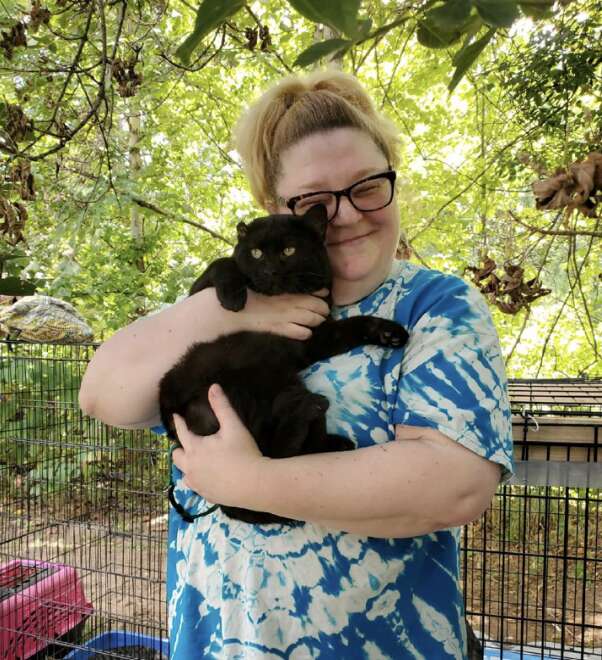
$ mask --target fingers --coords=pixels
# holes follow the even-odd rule
[[[267,331],[298,340],[307,340],[311,335],[311,328],[318,326],[330,313],[329,305],[320,295],[329,293],[325,288],[313,295],[309,294],[283,294],[275,296],[266,296],[249,291],[250,309],[245,308],[244,317],[247,329],[254,331]]]
[[[180,471],[184,472],[184,460],[185,454],[183,448],[178,448],[173,450],[172,455],[171,453],[173,463]]]
[[[312,295],[297,295],[295,302],[297,307],[303,309],[308,310],[320,315],[325,318],[329,315],[330,309],[326,301],[319,297]]]
[[[287,337],[297,340],[304,341],[310,338],[312,334],[311,330],[307,327],[293,323],[288,323],[282,327],[282,334]]]
[[[189,435],[190,433],[185,421],[179,414],[173,413],[173,420],[176,431],[177,436],[180,443],[185,450],[189,443]],[[183,451],[180,449],[175,449],[174,453],[178,451]]]
[[[226,395],[220,385],[215,383],[210,386],[208,393],[208,397],[211,408],[217,419],[221,428],[223,423],[227,417],[231,417],[233,413],[235,413]]]
[[[324,316],[318,313],[308,310],[303,309],[299,309],[296,313],[294,323],[300,325],[305,326],[309,328],[315,327],[319,325],[324,322],[325,318]]]
[[[288,315],[290,321],[290,316],[297,310],[302,309],[311,311],[324,317],[327,317],[330,311],[329,306],[324,299],[318,296],[309,294],[282,294],[274,296],[266,296],[249,291],[249,302],[245,308],[245,310],[262,318],[268,318],[274,314],[280,317],[284,314]]]
[[[324,297],[325,297],[329,294],[329,290],[326,288],[324,288],[312,293],[313,296]]]
[[[185,457],[185,453],[183,449],[177,447],[172,453],[172,461],[175,466],[182,472],[182,480],[185,486],[190,489],[193,489],[191,484],[186,475],[187,467]]]

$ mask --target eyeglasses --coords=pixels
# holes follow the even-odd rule
[[[367,177],[356,182],[346,189],[335,191],[321,191],[306,193],[292,197],[287,200],[279,200],[290,209],[294,215],[300,216],[305,214],[310,208],[318,204],[323,204],[327,210],[328,221],[333,220],[339,209],[341,197],[346,197],[354,208],[360,211],[376,211],[389,205],[393,198],[396,175],[395,170],[390,170]]]

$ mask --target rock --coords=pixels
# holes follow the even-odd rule
[[[42,342],[68,344],[88,342],[93,340],[93,331],[72,305],[62,300],[48,296],[35,295],[22,297],[18,301],[7,307],[0,307],[0,337],[7,337],[34,342]]]

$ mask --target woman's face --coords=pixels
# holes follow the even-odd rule
[[[360,211],[353,207],[348,198],[341,197],[338,212],[329,224],[326,236],[326,244],[333,271],[333,301],[340,305],[354,302],[369,294],[381,284],[389,273],[399,240],[399,214],[396,199],[384,208],[374,211]],[[281,173],[277,182],[276,193],[286,201],[294,196],[309,192],[344,189],[363,178],[386,171],[388,167],[387,159],[371,138],[364,132],[350,128],[340,128],[309,135],[282,153],[280,164]],[[273,210],[281,213],[291,212],[286,206],[282,205]]]

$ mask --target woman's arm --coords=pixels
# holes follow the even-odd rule
[[[478,517],[488,506],[499,482],[500,472],[499,466],[479,456],[433,429],[401,426],[407,437],[384,444],[347,452],[303,456],[266,463],[263,467],[260,480],[261,488],[245,506],[297,519],[316,522],[328,527],[365,535],[385,537],[413,537],[449,527],[463,525]]]
[[[173,461],[184,472],[186,484],[211,502],[269,512],[290,518],[316,522],[326,526],[365,535],[388,537],[410,537],[465,523],[479,516],[487,507],[499,483],[500,468],[433,429],[397,426],[395,441],[351,451],[306,455],[283,459],[270,459],[262,456],[249,432],[244,427],[220,389],[213,386],[210,391],[211,405],[220,423],[220,429],[215,435],[202,437],[190,433],[181,419],[176,418],[176,426],[183,449],[174,450]]]
[[[108,424],[124,428],[145,428],[160,424],[158,401],[158,385],[162,376],[183,354],[189,346],[198,341],[210,341],[223,334],[244,330],[268,330],[297,339],[306,339],[311,333],[310,328],[322,322],[328,313],[328,305],[319,297],[308,295],[288,295],[268,297],[249,292],[246,308],[240,312],[230,312],[222,308],[212,287],[195,294],[159,313],[140,319],[119,331],[99,347],[86,370],[79,393],[79,402],[83,412]]]
[[[326,527],[363,535],[386,538],[415,536],[450,527],[464,525],[479,517],[488,507],[499,483],[500,477],[500,466],[479,456],[434,429],[403,426],[397,426],[396,431],[397,441],[385,446],[407,443],[397,457],[400,469],[406,476],[403,496],[408,498],[403,514],[386,517],[342,520],[315,520]],[[415,475],[409,471],[413,468],[419,470]]]

